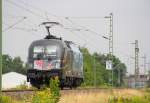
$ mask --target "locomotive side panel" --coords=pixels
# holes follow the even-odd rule
[[[78,48],[77,46],[76,46],[72,43],[68,44],[67,43],[67,48],[65,48],[64,58],[66,62],[66,63],[63,69],[64,72],[63,73],[64,77],[63,82],[64,80],[64,84],[63,85],[71,87],[76,87],[80,85],[83,81],[83,59],[82,54]]]
[[[70,46],[72,50],[72,54],[73,56],[72,61],[73,59],[72,63],[72,67],[74,74],[75,77],[79,78],[83,78],[83,59],[82,54],[77,46],[73,44],[70,45]]]

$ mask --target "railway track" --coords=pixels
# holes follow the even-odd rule
[[[128,89],[126,88],[78,88],[72,89],[68,88],[64,88],[64,89],[60,91],[89,91],[102,90],[107,90],[110,89],[108,90],[113,89]],[[15,92],[30,92],[41,91],[45,89],[11,89],[9,90],[2,90],[2,93]]]
[[[2,90],[2,94],[8,95],[11,96],[16,96],[20,95],[33,94],[36,92],[45,90],[43,89],[13,89],[9,90]],[[70,93],[85,92],[97,92],[107,90],[106,88],[77,88],[75,89],[65,88],[62,90],[60,90],[60,93],[63,94],[61,95]]]
[[[17,89],[19,90],[15,89],[11,89],[13,90],[2,90],[2,93],[15,92],[29,92],[36,91],[38,90],[30,89]]]
[[[15,89],[11,89],[13,90],[2,90],[2,95],[6,95],[12,97],[12,98],[16,98],[18,100],[26,100],[25,96],[26,97],[29,96],[34,95],[36,91],[40,91],[39,90],[31,89],[17,89],[19,90]]]
[[[88,91],[101,90],[108,90],[108,88],[80,88],[72,89],[68,88],[64,88],[64,89],[60,91]],[[2,90],[2,93],[17,92],[30,92],[41,91],[45,89],[11,89],[9,90]],[[109,88],[110,89],[126,89],[124,88]]]

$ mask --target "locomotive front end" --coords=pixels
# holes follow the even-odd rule
[[[56,76],[60,77],[61,75],[61,52],[62,50],[60,45],[58,44],[60,43],[55,43],[55,41],[45,40],[41,41],[43,40],[32,43],[29,49],[29,53],[28,60],[29,69],[27,71],[27,80],[30,81],[31,84],[35,86],[39,84],[42,84],[49,83],[49,79],[52,77]]]

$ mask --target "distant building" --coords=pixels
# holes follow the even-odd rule
[[[7,89],[14,88],[22,84],[27,83],[26,78],[28,78],[24,75],[14,72],[8,72],[10,73],[6,73],[2,75],[2,89]]]
[[[132,88],[142,88],[146,86],[147,86],[149,80],[149,76],[147,75],[139,75],[139,77],[135,83],[135,76],[133,75],[129,75],[129,76],[125,78],[125,80],[127,87]]]

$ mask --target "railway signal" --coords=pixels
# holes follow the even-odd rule
[[[109,60],[107,61],[106,62],[106,69],[108,70],[112,70],[112,62],[113,61]]]

